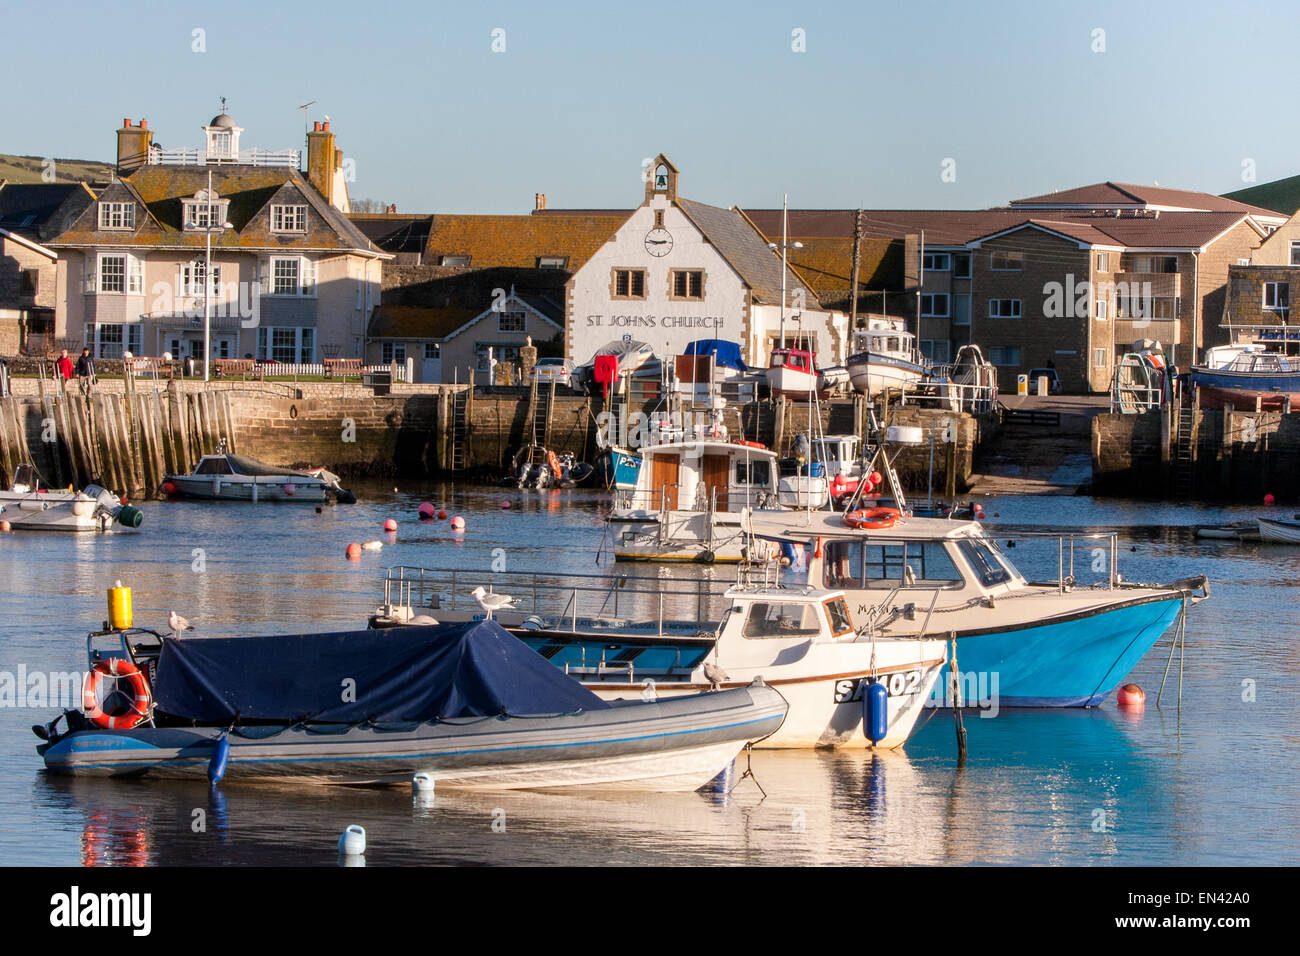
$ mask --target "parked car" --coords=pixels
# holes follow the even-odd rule
[[[532,370],[533,377],[540,383],[554,381],[559,385],[567,387],[571,385],[571,366],[565,359],[557,357],[539,358]]]
[[[1061,384],[1055,368],[1034,368],[1029,371],[1029,394],[1037,394],[1039,378],[1045,376],[1048,380],[1048,393],[1053,395],[1062,393]]]

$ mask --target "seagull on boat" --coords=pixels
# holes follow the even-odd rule
[[[487,619],[492,620],[493,612],[512,607],[515,599],[511,596],[487,592],[484,587],[480,585],[474,589],[471,593],[481,608],[487,612]]]
[[[179,616],[174,610],[170,612],[168,623],[171,630],[172,636],[177,637],[186,630],[194,630],[193,625],[186,618]]]
[[[716,664],[705,662],[703,669],[705,677],[709,680],[715,690],[720,684],[729,680],[729,678],[725,671]]]

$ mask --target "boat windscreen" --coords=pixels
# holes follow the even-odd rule
[[[975,539],[968,538],[958,541],[958,547],[982,585],[989,587],[1009,582],[1013,576],[1012,572],[1001,557],[988,542]]]

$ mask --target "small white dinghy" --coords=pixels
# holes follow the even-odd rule
[[[0,520],[7,521],[14,530],[94,531],[107,532],[113,530],[116,523],[129,528],[137,528],[142,520],[142,512],[133,506],[125,505],[112,493],[94,484],[88,485],[82,491],[54,490],[45,487],[33,465],[26,463],[15,468],[15,479],[8,490],[0,490]]]
[[[1290,520],[1266,518],[1261,517],[1257,519],[1261,541],[1268,543],[1300,544],[1300,520]]]

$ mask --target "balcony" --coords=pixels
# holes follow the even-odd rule
[[[1181,273],[1173,272],[1148,273],[1130,272],[1118,272],[1113,274],[1113,282],[1121,294],[1126,290],[1130,296],[1134,295],[1181,298]]]
[[[250,165],[254,166],[300,168],[300,150],[272,150],[258,149],[240,150],[236,157],[209,155],[205,149],[197,148],[164,149],[156,147],[150,149],[148,159],[149,165],[188,166],[231,165]]]

